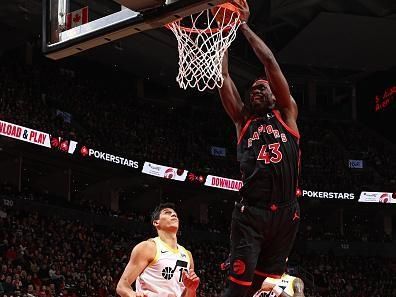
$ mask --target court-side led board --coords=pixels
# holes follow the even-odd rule
[[[176,20],[228,1],[225,0],[103,0],[43,0],[43,51],[46,56],[55,60],[76,54],[91,48],[114,41],[139,32],[157,28]]]

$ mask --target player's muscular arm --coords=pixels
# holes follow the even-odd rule
[[[264,65],[268,81],[270,82],[271,89],[275,96],[277,100],[277,105],[282,108],[291,108],[291,97],[290,93],[289,86],[281,70],[279,65],[274,56],[272,52],[264,42],[251,30],[247,24],[242,24],[240,28],[246,38],[253,49],[256,55],[262,63]]]
[[[272,52],[260,37],[255,34],[245,22],[239,28],[251,46],[258,58],[264,66],[267,78],[269,82],[272,91],[276,98],[277,106],[281,112],[287,124],[297,131],[296,118],[297,120],[298,111],[297,106],[294,100],[291,96],[288,83],[281,70],[281,69]],[[249,14],[249,9],[246,1],[240,0],[234,0],[232,3],[238,7],[241,12],[241,19],[247,21]]]
[[[143,293],[137,293],[131,289],[131,285],[136,279],[155,257],[156,253],[156,244],[152,241],[144,241],[135,246],[131,253],[130,259],[117,285],[116,291],[119,296],[124,297],[144,297]]]
[[[199,285],[200,281],[199,277],[195,274],[194,269],[194,263],[193,258],[190,252],[188,252],[188,255],[190,259],[190,269],[188,273],[184,272],[183,273],[183,282],[186,288],[185,289],[182,295],[182,297],[196,297],[196,291]]]
[[[224,79],[223,86],[219,90],[220,97],[225,110],[230,117],[236,125],[238,137],[239,137],[239,132],[243,124],[245,119],[243,113],[243,109],[244,105],[242,101],[239,93],[233,81],[230,76],[228,69],[228,51],[226,51],[222,63],[222,74]]]

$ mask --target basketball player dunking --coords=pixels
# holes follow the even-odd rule
[[[240,189],[241,201],[235,207],[232,215],[230,265],[228,283],[224,297],[234,297],[252,296],[260,287],[266,277],[282,277],[286,268],[286,261],[294,242],[298,228],[300,215],[299,207],[296,198],[296,193],[299,171],[299,133],[296,122],[298,111],[296,103],[291,96],[288,84],[272,52],[267,46],[246,24],[249,16],[249,9],[245,0],[236,0],[231,2],[238,7],[241,13],[242,22],[240,29],[265,68],[266,78],[257,78],[251,86],[248,100],[243,102],[228,72],[228,54],[226,53],[223,62],[223,70],[224,83],[219,92],[224,108],[235,124],[238,138],[237,151],[244,186]]]
[[[195,297],[200,280],[194,271],[194,263],[191,253],[181,246],[177,244],[177,233],[179,226],[179,222],[174,205],[170,203],[158,205],[152,215],[152,224],[156,229],[158,237],[144,241],[135,246],[132,251],[130,259],[117,285],[117,293],[122,297]],[[136,281],[136,291],[132,291],[131,284]]]

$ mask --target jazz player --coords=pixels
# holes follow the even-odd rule
[[[287,274],[283,274],[280,278],[267,277],[264,281],[260,290],[256,292],[256,294],[252,296],[254,297],[304,297],[304,284],[301,279]]]
[[[158,206],[154,211],[152,215],[152,224],[156,229],[158,237],[144,241],[135,246],[132,251],[130,259],[117,285],[117,293],[122,297],[195,297],[200,280],[194,271],[194,263],[191,253],[177,243],[177,233],[179,226],[179,220],[175,211],[174,205],[170,203],[165,203]],[[132,291],[131,284],[136,281],[136,291]]]
[[[240,30],[261,62],[265,71],[265,78],[257,78],[251,86],[248,100],[243,102],[228,71],[228,53],[224,56],[222,68],[224,82],[219,92],[223,106],[235,125],[237,134],[237,153],[244,186],[240,189],[241,201],[236,203],[232,216],[230,244],[231,251],[228,284],[223,297],[235,297],[252,296],[260,287],[264,279],[269,276],[281,277],[286,269],[286,261],[294,242],[299,225],[300,211],[296,198],[296,194],[299,171],[299,141],[300,137],[296,121],[298,113],[297,105],[290,93],[289,86],[272,52],[267,46],[248,26],[249,10],[247,3],[243,0],[235,0],[231,2],[239,8],[242,22]]]

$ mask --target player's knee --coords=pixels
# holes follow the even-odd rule
[[[249,286],[237,284],[231,281],[228,281],[228,285],[223,295],[223,297],[249,297],[246,295],[249,289]]]

